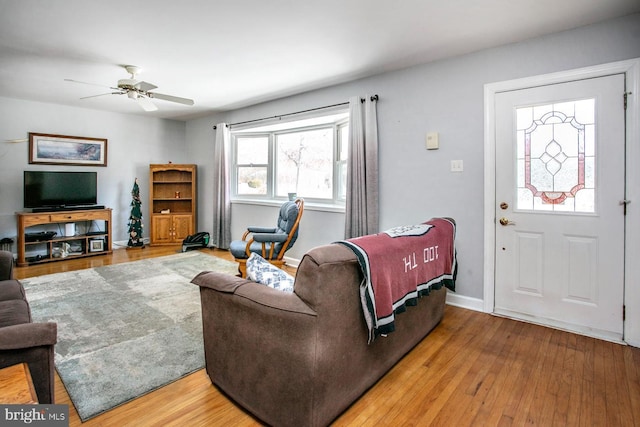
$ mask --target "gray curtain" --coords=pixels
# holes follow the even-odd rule
[[[229,176],[229,163],[228,156],[230,144],[230,133],[226,123],[221,123],[216,126],[216,131],[214,147],[214,167],[213,192],[213,232],[211,243],[215,246],[222,249],[228,249],[231,241],[231,216]]]
[[[377,233],[379,225],[379,217],[378,200],[379,196],[378,173],[378,146],[377,115],[376,111],[377,97],[367,95],[362,103],[360,97],[354,97],[349,100],[350,117],[349,122],[349,153],[347,171],[347,184],[345,222],[345,239]]]

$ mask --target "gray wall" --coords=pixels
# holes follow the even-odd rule
[[[56,170],[59,166],[32,166],[27,163],[27,143],[10,143],[5,141],[27,137],[28,132],[35,132],[108,138],[109,165],[105,168],[84,168],[98,171],[99,203],[114,208],[114,241],[126,241],[131,187],[135,177],[139,178],[143,200],[143,215],[148,202],[148,164],[170,162],[198,163],[199,231],[212,230],[213,132],[212,125],[224,121],[230,123],[281,114],[347,101],[351,96],[377,93],[380,142],[380,229],[423,221],[434,216],[449,215],[458,221],[458,251],[460,266],[458,293],[473,298],[482,299],[484,242],[483,229],[483,86],[488,83],[640,57],[640,14],[628,17],[386,74],[187,122],[182,122],[123,115],[0,97],[0,237],[16,237],[14,212],[22,209],[22,171],[26,169]],[[342,239],[345,218],[340,213],[306,210],[299,239],[288,255],[299,259],[311,247]],[[266,225],[275,222],[276,208],[235,203],[232,209],[234,238],[239,238],[247,224]],[[427,152],[424,147],[426,132],[439,132],[441,149]],[[464,160],[464,173],[449,172],[450,160]]]
[[[398,225],[420,222],[435,216],[452,216],[458,223],[457,247],[460,267],[457,289],[459,294],[480,300],[483,296],[483,259],[484,253],[483,218],[483,151],[484,147],[483,90],[486,83],[548,73],[632,58],[640,57],[640,14],[467,55],[414,67],[246,108],[214,115],[188,123],[186,133],[192,155],[203,161],[202,168],[206,170],[202,177],[200,189],[211,188],[213,165],[204,160],[212,157],[214,134],[211,126],[222,121],[230,123],[281,114],[347,101],[351,96],[377,93],[380,97],[378,104],[378,117],[380,148],[380,221],[382,230]],[[310,248],[342,238],[344,219],[341,214],[314,211],[305,213],[298,242],[288,255],[298,259]],[[266,225],[274,221],[276,209],[240,204],[233,204],[233,238],[239,238],[246,225]],[[212,229],[211,195],[200,192],[200,229]],[[440,149],[435,151],[424,150],[426,132],[440,132]],[[464,173],[449,172],[450,160],[464,160]]]
[[[98,172],[98,203],[113,209],[113,240],[117,242],[128,241],[128,219],[130,214],[131,192],[134,180],[138,178],[141,191],[143,215],[147,215],[148,197],[149,163],[184,162],[188,160],[185,144],[185,122],[174,121],[111,113],[0,97],[0,183],[0,237],[12,237],[15,241],[16,231],[15,212],[23,210],[23,170],[90,170]],[[6,140],[27,139],[30,132],[104,138],[108,139],[108,167],[87,167],[28,164],[28,142],[11,143]],[[12,251],[17,252],[15,243]],[[148,238],[148,231],[143,235]]]

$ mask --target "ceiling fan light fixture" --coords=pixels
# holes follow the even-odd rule
[[[147,112],[159,110],[158,109],[149,99],[142,96],[136,99],[138,103],[141,108]]]
[[[161,94],[149,91],[157,89],[156,85],[143,81],[137,80],[135,76],[143,70],[139,67],[130,65],[123,65],[127,72],[132,75],[128,78],[118,80],[117,87],[108,87],[115,92],[111,92],[82,98],[83,99],[112,94],[117,95],[121,95],[126,94],[128,98],[134,100],[146,111],[155,111],[158,109],[150,98],[155,98],[166,101],[192,106],[195,102],[190,99],[172,96],[172,95]],[[67,81],[94,85],[95,84],[68,79],[64,79]]]

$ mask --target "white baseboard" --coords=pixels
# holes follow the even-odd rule
[[[484,312],[484,302],[482,299],[474,298],[458,294],[448,291],[446,298],[446,304],[450,305],[463,308],[481,312]]]
[[[625,338],[626,345],[627,344],[631,346],[640,348],[640,341],[636,341],[634,338],[630,339],[626,337]]]

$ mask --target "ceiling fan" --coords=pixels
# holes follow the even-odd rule
[[[132,77],[118,80],[117,87],[113,87],[90,83],[69,79],[65,79],[65,81],[107,87],[114,91],[106,93],[84,97],[79,99],[84,99],[108,95],[127,95],[127,97],[134,100],[146,111],[154,111],[158,110],[157,106],[150,99],[158,99],[182,104],[190,106],[194,104],[194,100],[153,92],[149,92],[158,87],[150,83],[136,79],[136,75],[142,71],[138,66],[127,65],[123,67]]]

